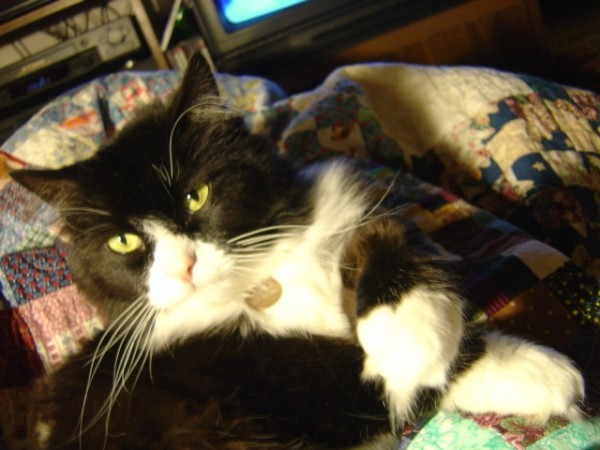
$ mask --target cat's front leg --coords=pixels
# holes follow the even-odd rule
[[[441,393],[447,387],[450,370],[459,352],[463,335],[463,299],[455,292],[452,278],[432,253],[425,251],[414,234],[407,231],[404,224],[393,218],[384,218],[371,221],[359,229],[348,246],[345,259],[347,268],[344,274],[346,285],[356,290],[356,327],[357,337],[366,354],[362,378],[383,383],[388,400],[392,421],[399,425],[411,419],[424,391]]]
[[[538,423],[543,423],[554,415],[576,420],[582,416],[578,406],[584,395],[584,381],[579,371],[567,357],[549,348],[473,325],[466,326],[463,317],[464,302],[456,290],[451,273],[445,269],[433,253],[423,252],[417,234],[407,233],[402,223],[386,218],[370,222],[357,231],[347,248],[344,277],[347,287],[356,293],[356,335],[366,354],[362,378],[384,383],[392,420],[399,426],[421,411],[419,407],[432,407],[476,413],[493,412],[500,414],[516,414]]]

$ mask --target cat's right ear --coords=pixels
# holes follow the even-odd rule
[[[172,106],[176,115],[177,116],[193,106],[202,103],[202,99],[208,97],[218,97],[219,93],[216,81],[211,68],[206,60],[199,51],[193,54],[188,62],[180,87],[176,91],[172,100]]]
[[[39,170],[24,169],[9,172],[10,177],[18,183],[35,194],[43,200],[58,209],[69,203],[74,197],[77,191],[76,182],[69,176],[68,171],[63,169],[53,170]]]

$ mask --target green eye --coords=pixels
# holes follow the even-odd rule
[[[130,253],[138,249],[142,246],[142,239],[138,235],[131,233],[124,233],[113,237],[108,240],[107,244],[110,250],[114,252],[122,255]]]
[[[186,196],[185,202],[185,206],[189,212],[193,213],[199,211],[203,207],[207,200],[209,193],[209,188],[207,184],[202,184],[197,188],[189,192]]]

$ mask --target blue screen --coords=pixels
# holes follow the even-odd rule
[[[230,24],[241,24],[284,9],[294,5],[308,1],[309,0],[215,0],[225,18]]]

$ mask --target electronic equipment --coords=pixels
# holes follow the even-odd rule
[[[0,23],[6,22],[12,19],[42,6],[53,1],[54,0],[0,0]]]
[[[222,71],[262,74],[270,73],[264,69],[276,67],[291,69],[300,66],[309,59],[315,59],[327,52],[332,52],[391,29],[427,16],[464,1],[464,0],[277,0],[266,2],[251,2],[247,0],[194,0],[194,9],[205,42],[218,69]]]
[[[65,85],[78,79],[87,74],[91,74],[108,63],[119,59],[140,49],[142,45],[130,17],[126,16],[81,34],[75,37],[0,70],[0,113],[17,109],[27,106],[43,93]]]

